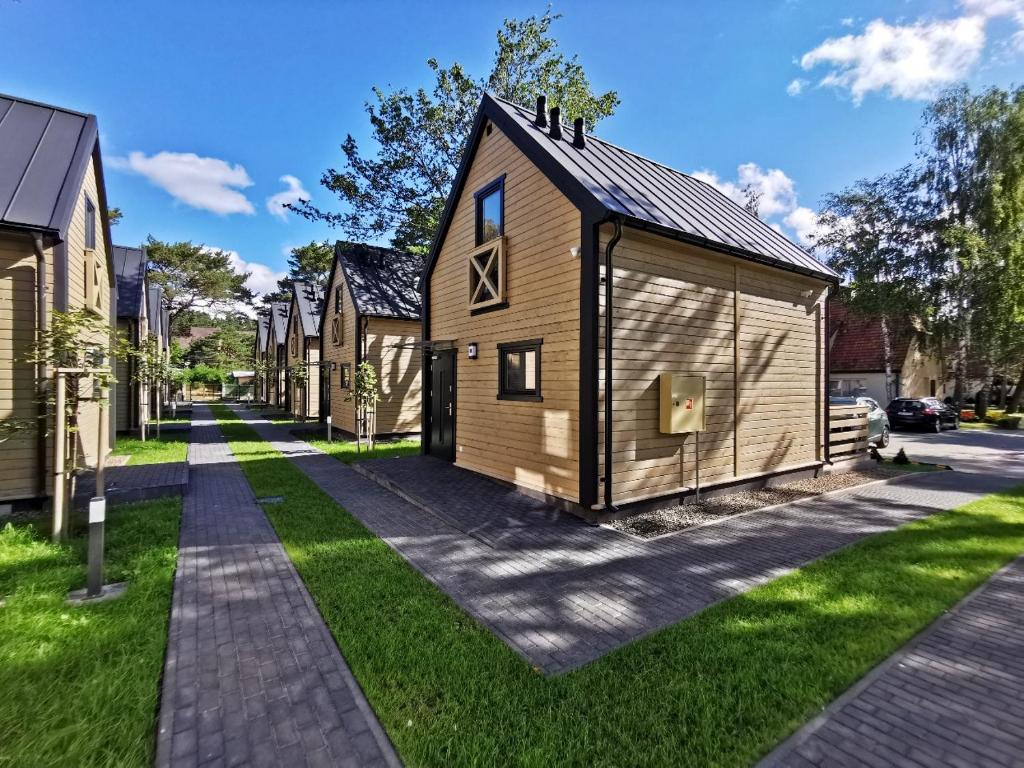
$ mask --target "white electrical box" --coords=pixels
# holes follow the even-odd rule
[[[675,434],[705,431],[705,415],[706,381],[705,377],[668,373],[661,373],[660,378],[660,432],[664,434]]]

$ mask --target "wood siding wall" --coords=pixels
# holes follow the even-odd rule
[[[377,406],[376,429],[378,434],[417,433],[421,431],[422,388],[422,349],[418,346],[412,346],[421,339],[421,325],[419,321],[382,318],[366,318],[366,323],[363,344],[363,359],[373,364],[377,371],[381,397]]]
[[[430,281],[430,339],[452,341],[457,348],[456,464],[527,488],[578,501],[579,349],[579,301],[580,263],[569,251],[580,244],[580,211],[493,125],[489,135],[484,131]],[[475,192],[505,173],[504,221],[507,250],[507,308],[476,315],[469,313],[469,255],[475,245]],[[498,400],[498,343],[542,338],[542,402]],[[479,343],[479,360],[465,359],[466,343]]]
[[[36,258],[30,237],[11,234],[0,234],[0,418],[32,418],[36,415],[34,367],[22,362],[34,338],[36,325]],[[90,159],[68,231],[66,246],[68,263],[68,310],[85,307],[85,194],[97,206],[96,253],[102,268],[100,303],[103,320],[108,323],[111,297],[109,264],[106,259],[107,245],[99,217],[99,198],[94,166]],[[0,500],[27,498],[37,495],[37,470],[35,431],[28,431],[0,444]],[[80,408],[76,444],[80,464],[95,465],[99,427],[99,408],[97,402],[83,402]],[[48,305],[51,316],[54,309],[54,274],[55,248],[47,250]],[[91,394],[91,382],[82,381],[81,394]],[[52,456],[52,440],[48,446],[48,455]],[[82,340],[99,343],[102,338]]]
[[[300,388],[291,380],[288,384],[291,388],[291,412],[296,419],[304,416],[308,419],[319,418],[319,382],[320,378],[319,359],[319,339],[315,337],[305,337],[301,324],[297,303],[293,297],[289,316],[286,351],[288,369],[308,363],[307,370],[308,374],[305,388]],[[292,354],[292,339],[297,337],[297,355]]]
[[[613,495],[616,502],[644,499],[692,487],[695,481],[695,440],[693,435],[664,435],[659,432],[659,374],[664,372],[707,377],[706,430],[700,436],[700,478],[703,485],[750,477],[814,462],[822,459],[824,400],[823,353],[823,303],[827,287],[821,282],[626,229],[614,253],[614,339]],[[599,477],[603,476],[604,287],[601,291]]]
[[[333,282],[327,286],[324,300],[325,304],[323,330],[324,360],[336,363],[335,370],[330,372],[330,400],[332,420],[332,426],[347,433],[354,434],[355,428],[355,404],[353,400],[345,401],[350,392],[340,387],[342,364],[350,365],[354,376],[357,344],[356,314],[349,290],[345,284],[342,270],[339,265],[334,271]],[[335,311],[335,289],[341,287],[342,298],[341,313],[344,319],[343,336],[343,343],[335,344],[332,337],[331,326]]]

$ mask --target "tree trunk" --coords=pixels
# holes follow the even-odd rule
[[[983,369],[983,381],[982,386],[978,394],[975,409],[976,417],[983,420],[987,415],[991,396],[992,381],[994,374],[994,366],[990,363],[986,363]]]
[[[1008,405],[1007,410],[1008,413],[1018,413],[1024,400],[1024,366],[1022,366],[1017,378],[1013,395]]]
[[[891,402],[898,394],[894,391],[893,360],[893,353],[888,321],[886,317],[882,316],[880,323],[880,327],[882,339],[885,371],[884,375],[885,379],[885,389],[887,402]]]

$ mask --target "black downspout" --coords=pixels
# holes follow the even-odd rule
[[[48,417],[46,404],[49,386],[49,365],[44,362],[36,363],[37,416],[36,433],[37,473],[37,496],[41,499],[46,498]],[[47,295],[47,269],[46,254],[42,235],[35,233],[33,237],[33,246],[36,256],[36,313],[37,341],[49,330]]]
[[[606,247],[605,254],[605,340],[604,443],[604,506],[606,511],[614,511],[612,482],[613,468],[613,349],[612,341],[613,333],[613,264],[612,260],[613,250],[621,238],[622,228],[621,219],[617,217],[613,220],[615,230]]]

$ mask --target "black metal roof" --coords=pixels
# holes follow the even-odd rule
[[[363,316],[416,320],[420,318],[421,301],[418,286],[423,266],[423,257],[415,254],[376,246],[338,241],[335,247],[336,262],[341,268],[357,311]]]
[[[322,306],[322,293],[318,286],[302,281],[293,281],[293,297],[299,313],[299,318],[304,335],[308,337],[315,337],[319,335],[318,326],[320,313]]]
[[[256,351],[265,351],[267,346],[269,334],[270,322],[270,317],[266,315],[261,315],[257,318],[256,341]]]
[[[574,145],[574,129],[562,125],[561,138],[552,138],[548,128],[536,125],[536,112],[485,93],[470,141],[432,250],[430,264],[436,259],[469,168],[468,160],[477,147],[480,131],[489,118],[585,214],[596,219],[619,215],[625,224],[743,258],[835,282],[839,275],[711,185],[586,133],[583,148]]]
[[[75,204],[90,158],[97,149],[98,135],[97,122],[94,116],[0,94],[0,225],[48,233],[60,241],[65,239]],[[104,201],[93,201],[99,206]]]
[[[290,302],[282,302],[271,302],[271,317],[273,321],[274,335],[278,345],[286,344],[288,317],[290,309]]]
[[[144,249],[113,245],[112,252],[116,282],[117,308],[117,318],[137,319],[141,317],[143,308],[142,298],[146,289],[146,257]]]

